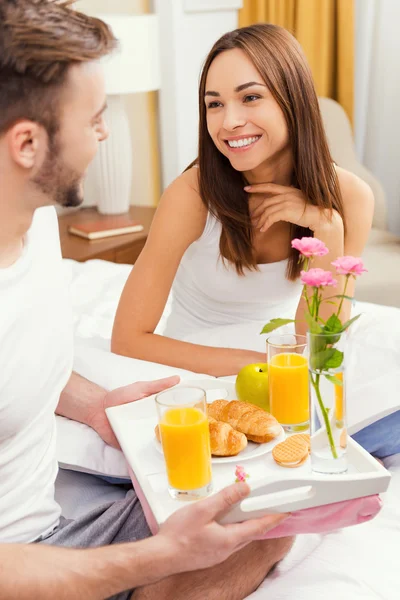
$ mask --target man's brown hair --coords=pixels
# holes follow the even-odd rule
[[[51,138],[58,127],[58,105],[59,93],[71,65],[99,59],[113,50],[117,43],[111,31],[103,21],[79,12],[71,7],[72,0],[0,0],[0,136],[20,119],[29,119],[44,126]]]

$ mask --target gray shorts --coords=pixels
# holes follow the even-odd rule
[[[150,532],[139,501],[134,491],[130,490],[123,499],[103,505],[94,509],[85,515],[73,520],[68,520],[62,517],[59,526],[44,538],[39,539],[36,543],[43,543],[49,545],[78,548],[88,548],[136,541],[152,536]],[[128,600],[134,590],[128,590],[112,597],[115,600]]]

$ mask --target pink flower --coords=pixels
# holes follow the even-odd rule
[[[337,273],[340,275],[352,275],[355,277],[360,275],[364,272],[368,272],[364,267],[363,262],[361,258],[350,256],[344,256],[340,257],[331,263],[332,265],[336,267]]]
[[[291,241],[292,248],[297,249],[304,257],[311,258],[317,256],[322,256],[327,255],[329,251],[325,244],[320,240],[316,238],[310,237],[304,237],[300,239],[295,239]]]
[[[245,482],[249,476],[245,471],[243,466],[237,465],[236,468],[235,473],[236,477],[235,482]]]
[[[301,280],[303,284],[315,287],[335,286],[338,282],[332,277],[332,273],[319,268],[313,268],[306,271],[301,271]]]

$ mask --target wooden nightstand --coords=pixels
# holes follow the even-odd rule
[[[120,235],[97,240],[86,240],[68,232],[68,226],[93,220],[100,220],[104,217],[94,208],[83,208],[76,212],[58,217],[59,223],[61,248],[63,258],[69,258],[81,262],[91,259],[100,259],[118,263],[134,264],[145,244],[156,208],[144,206],[131,206],[130,211],[130,216],[141,223],[144,228],[141,232]]]

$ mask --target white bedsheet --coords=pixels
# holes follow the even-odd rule
[[[352,600],[397,600],[400,596],[400,564],[398,556],[400,549],[400,455],[386,460],[386,465],[393,473],[393,480],[386,495],[384,507],[380,515],[371,522],[326,535],[304,535],[297,538],[294,548],[270,578],[266,579],[258,591],[251,595],[251,600],[320,600],[336,600],[340,598]],[[120,294],[130,270],[129,266],[96,261],[81,264],[70,261],[64,261],[66,276],[71,277],[71,288],[74,311],[74,323],[76,340],[81,352],[85,345],[103,350],[108,348],[113,319]],[[108,499],[109,489],[90,476],[78,474],[61,475],[56,483],[57,497],[63,506],[67,516],[73,516],[78,505],[83,510],[82,498],[88,498],[88,507]],[[390,329],[390,322],[399,323],[397,309],[363,304],[361,309],[368,314],[374,314],[378,311],[386,317],[387,327],[382,334],[386,336]],[[165,314],[159,325],[159,331],[162,331]],[[104,384],[108,383],[108,375],[104,374]],[[113,379],[110,373],[110,384]]]
[[[392,481],[389,489],[384,498],[384,506],[380,514],[370,522],[325,535],[303,535],[298,537],[292,550],[273,575],[265,580],[259,590],[250,596],[251,600],[339,600],[397,600],[400,596],[400,572],[399,568],[400,532],[400,455],[385,460],[386,466],[392,471]]]

